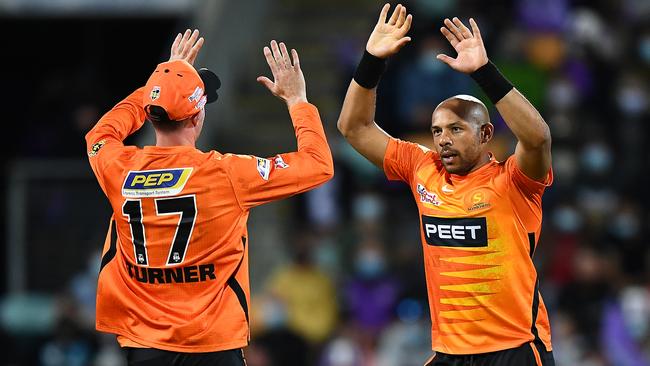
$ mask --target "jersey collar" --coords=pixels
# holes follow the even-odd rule
[[[196,151],[196,148],[192,146],[171,146],[167,147],[153,146],[145,146],[142,151],[147,154],[164,155],[176,154],[189,152]]]

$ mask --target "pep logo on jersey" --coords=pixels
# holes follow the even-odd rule
[[[422,215],[422,228],[427,244],[434,246],[463,247],[486,247],[488,244],[487,227],[487,222],[485,217],[473,218],[441,218]]]
[[[157,197],[175,195],[181,192],[187,182],[192,171],[192,168],[171,168],[173,169],[137,171],[130,171],[125,179],[122,190],[123,197]]]

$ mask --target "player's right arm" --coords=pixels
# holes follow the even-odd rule
[[[103,189],[102,171],[106,164],[112,160],[115,155],[124,147],[123,140],[136,131],[144,124],[145,118],[145,113],[142,107],[142,98],[143,88],[139,88],[108,111],[86,135],[85,137],[90,164]]]
[[[111,161],[115,154],[119,152],[124,146],[123,141],[142,127],[146,119],[146,114],[142,106],[143,96],[143,88],[142,86],[116,105],[100,119],[97,123],[85,136],[90,163],[93,170],[102,185],[101,172],[105,164]],[[170,61],[180,59],[185,60],[192,64],[203,44],[203,38],[199,38],[199,31],[187,29],[183,34],[178,34],[171,47]]]
[[[376,86],[369,88],[363,87],[353,79],[347,91],[337,125],[338,129],[346,139],[356,150],[379,168],[383,169],[384,156],[389,142],[390,136],[377,125],[374,120],[376,97]],[[411,27],[412,16],[407,14],[405,6],[397,5],[391,16],[387,19],[390,4],[385,4],[381,11],[378,21],[366,44],[366,51],[371,55],[380,59],[385,59],[397,53],[411,38],[405,36]]]

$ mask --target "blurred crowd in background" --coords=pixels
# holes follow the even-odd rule
[[[436,104],[454,94],[472,94],[487,102],[497,132],[491,149],[500,161],[513,152],[516,141],[501,118],[468,76],[454,72],[434,57],[439,53],[454,54],[438,31],[444,17],[476,18],[485,41],[489,57],[542,114],[552,130],[554,183],[545,193],[543,229],[535,257],[543,297],[550,314],[555,361],[559,366],[650,366],[650,209],[649,175],[650,157],[650,3],[642,0],[526,0],[495,2],[452,0],[416,0],[403,2],[414,16],[413,41],[392,60],[379,87],[376,120],[390,135],[431,146],[430,119]],[[406,184],[391,182],[343,141],[335,129],[336,116],[352,74],[382,3],[361,0],[364,17],[360,26],[333,39],[324,28],[315,43],[326,43],[332,68],[311,71],[309,53],[300,54],[310,93],[310,75],[323,74],[336,82],[335,104],[321,108],[335,158],[335,179],[320,188],[290,200],[278,210],[283,215],[275,248],[255,248],[255,229],[251,234],[252,301],[251,306],[252,343],[245,351],[249,366],[401,366],[422,365],[430,355],[430,324],[416,206]],[[71,203],[76,193],[56,193],[58,183],[53,183],[44,208],[29,217],[42,223],[30,237],[44,247],[57,240],[74,242],[83,237],[83,247],[68,255],[73,259],[55,268],[69,274],[65,283],[50,284],[56,296],[32,296],[29,301],[5,297],[2,309],[2,343],[12,351],[0,353],[0,361],[7,365],[78,366],[125,364],[114,337],[94,332],[95,289],[101,248],[109,214],[94,181],[79,189],[97,198],[97,209],[107,221],[68,225],[59,217],[89,203]],[[129,91],[116,95],[101,83],[117,77],[135,51],[128,46],[121,65],[103,65],[100,52],[81,54],[77,66],[38,78],[38,86],[29,92],[31,104],[23,116],[23,132],[11,142],[14,157],[71,157],[86,161],[83,136],[103,112]],[[165,35],[180,27],[173,18],[121,32],[145,33],[159,39],[137,45],[150,65],[138,68],[143,80],[167,49]],[[268,267],[255,265],[266,252],[279,257],[278,265]],[[291,6],[309,8],[309,2],[294,1]],[[98,63],[111,69],[112,75],[97,69]],[[221,151],[218,143],[206,143]]]

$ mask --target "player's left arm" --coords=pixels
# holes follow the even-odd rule
[[[551,136],[549,127],[536,109],[496,68],[489,60],[478,26],[473,19],[469,20],[471,31],[456,16],[453,20],[445,19],[445,26],[440,29],[457,53],[456,59],[441,53],[437,58],[455,70],[471,75],[477,82],[492,101],[508,126],[514,134],[518,141],[515,152],[515,156],[518,167],[527,176],[538,181],[545,181],[551,166]]]

